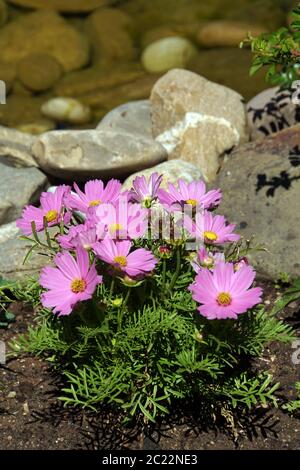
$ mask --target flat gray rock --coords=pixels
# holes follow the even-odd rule
[[[295,277],[300,276],[300,214],[299,210],[300,192],[300,124],[273,135],[265,139],[241,146],[226,159],[217,182],[213,185],[220,187],[223,192],[223,200],[219,210],[232,222],[237,223],[237,231],[246,238],[255,235],[254,243],[266,246],[267,252],[260,251],[250,255],[250,259],[260,274],[273,279],[277,279],[281,272],[286,272]]]
[[[31,152],[31,148],[36,139],[37,138],[29,134],[23,133],[11,128],[0,126],[0,162],[7,163],[17,167],[37,167],[37,164],[34,159]]]
[[[158,143],[147,137],[140,135],[134,135],[126,132],[104,129],[106,130],[60,131],[54,131],[46,133],[38,138],[32,148],[35,159],[39,165],[45,172],[61,178],[72,180],[85,180],[91,178],[106,178],[127,176],[132,173],[155,165],[167,159],[167,154],[164,148]]]
[[[1,183],[0,188],[0,225],[16,220],[21,214],[22,210],[25,205],[37,202],[41,193],[45,188],[47,184],[47,177],[42,172],[35,168],[16,168],[0,163],[0,179]]]
[[[48,259],[46,256],[38,255],[35,251],[31,256],[27,263],[23,264],[27,252],[32,246],[30,242],[19,239],[20,233],[16,226],[15,222],[13,222],[0,227],[0,274],[3,278],[17,280],[17,279],[24,280],[25,276],[38,275],[40,269],[48,263]]]

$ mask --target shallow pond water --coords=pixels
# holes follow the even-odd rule
[[[295,2],[291,0],[189,0],[80,0],[46,1],[52,12],[40,7],[45,3],[38,0],[0,0],[0,79],[6,83],[7,106],[0,106],[0,124],[33,133],[37,133],[59,127],[93,127],[113,107],[131,100],[147,98],[155,81],[169,68],[180,67],[195,71],[211,80],[230,87],[241,93],[246,101],[266,87],[263,72],[249,79],[249,69],[252,56],[248,49],[239,49],[239,42],[250,30],[254,35],[264,31],[270,31],[287,24],[289,11]],[[54,116],[42,114],[41,106],[54,96],[64,96],[77,99],[92,109],[81,120],[61,125]]]

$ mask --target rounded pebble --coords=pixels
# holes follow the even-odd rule
[[[163,72],[175,68],[184,68],[190,60],[197,52],[196,47],[187,39],[177,36],[173,36],[158,40],[150,44],[144,51],[141,58],[143,66],[148,72],[153,73]]]
[[[42,113],[47,117],[51,118],[59,122],[68,122],[74,124],[83,124],[88,122],[92,119],[92,114],[90,108],[79,101],[75,99],[71,98],[63,97],[56,97],[44,103],[41,108]]]

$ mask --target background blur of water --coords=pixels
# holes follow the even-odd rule
[[[264,80],[264,73],[260,73],[249,79],[249,70],[252,56],[249,50],[241,50],[232,38],[233,33],[229,24],[219,24],[218,45],[206,37],[201,37],[201,30],[216,20],[220,20],[246,23],[251,27],[271,31],[287,24],[288,14],[295,0],[115,0],[102,0],[110,10],[102,20],[101,13],[91,21],[92,11],[79,14],[57,11],[71,27],[85,36],[90,44],[89,56],[83,65],[79,64],[76,70],[68,71],[64,70],[61,77],[47,89],[40,91],[33,90],[30,85],[30,75],[33,76],[33,69],[24,69],[20,78],[20,52],[22,45],[17,42],[18,35],[16,28],[9,33],[6,28],[18,22],[21,17],[34,14],[34,9],[25,9],[12,4],[13,0],[0,0],[0,80],[6,80],[9,94],[6,106],[0,106],[0,124],[37,132],[56,127],[56,123],[41,114],[41,105],[52,97],[61,95],[76,98],[92,108],[92,116],[89,122],[84,123],[81,127],[93,127],[110,109],[129,100],[147,98],[156,79],[165,72],[152,73],[144,69],[141,60],[143,52],[153,41],[170,36],[179,36],[187,39],[196,48],[196,52],[184,67],[202,75],[209,79],[232,88],[239,92],[248,100],[267,86]],[[28,30],[28,44],[23,44],[29,55],[40,51],[43,40],[29,46],[32,30]],[[72,45],[64,43],[65,54],[70,56],[72,52]],[[7,18],[1,20],[1,5],[6,5]],[[52,55],[53,49],[48,39],[48,49],[42,51]],[[26,0],[14,0],[26,6]],[[86,0],[76,0],[78,5]],[[52,4],[51,0],[47,0],[47,5]],[[62,0],[60,4],[66,4],[66,0]],[[57,34],[53,30],[53,39]],[[111,15],[111,8],[116,13]]]

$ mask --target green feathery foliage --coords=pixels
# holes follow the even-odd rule
[[[68,405],[75,405],[94,410],[105,403],[123,410],[127,420],[142,414],[145,420],[155,421],[157,415],[169,413],[174,400],[188,400],[198,396],[213,409],[221,409],[228,402],[232,408],[239,406],[249,407],[270,402],[276,405],[275,392],[279,385],[273,384],[271,375],[251,371],[251,358],[259,356],[270,341],[290,342],[293,338],[292,330],[261,306],[241,316],[236,320],[207,320],[196,311],[196,305],[186,288],[192,280],[187,268],[184,275],[178,277],[172,293],[164,298],[161,291],[153,290],[153,281],[129,289],[130,295],[125,305],[125,290],[123,296],[113,296],[102,283],[99,287],[103,298],[111,298],[106,304],[96,305],[92,301],[87,303],[85,308],[77,308],[69,317],[57,318],[46,309],[40,309],[37,319],[37,327],[29,328],[28,334],[20,336],[13,345],[14,351],[41,355],[53,364],[64,376],[66,385],[62,391],[61,399]],[[166,282],[172,282],[171,270]],[[27,291],[34,292],[33,284]]]
[[[278,300],[276,302],[273,309],[273,314],[275,315],[292,302],[300,300],[300,278],[297,278]],[[282,406],[287,410],[291,412],[298,411],[300,408],[300,382],[297,382],[295,386],[299,399],[290,402]]]
[[[254,38],[250,36],[240,44],[241,46],[250,44],[254,57],[250,71],[250,75],[254,74],[263,67],[267,67],[266,80],[273,85],[278,85],[284,88],[289,88],[295,80],[299,79],[300,59],[300,3],[299,6],[293,10],[293,22],[290,29],[285,27],[281,28],[277,31],[270,33],[264,33],[259,36]]]
[[[294,412],[298,412],[300,409],[300,382],[297,382],[295,386],[298,395],[298,399],[290,402],[288,404],[284,405],[284,408],[288,411],[292,413]]]

